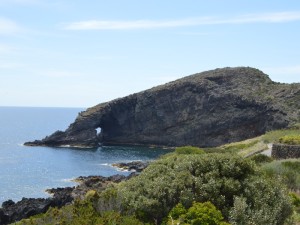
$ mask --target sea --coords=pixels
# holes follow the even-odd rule
[[[128,171],[122,171],[112,166],[112,163],[136,161],[140,160],[145,161],[150,161],[170,151],[164,149],[128,146],[103,146],[98,148],[90,149],[61,148],[45,147],[30,147],[22,145],[25,142],[43,138],[48,135],[58,130],[65,130],[75,119],[79,112],[85,110],[80,108],[47,108],[25,107],[0,107],[0,205],[7,200],[19,201],[24,197],[28,198],[49,197],[45,190],[49,188],[73,186],[77,184],[73,180],[80,176],[98,175],[105,176],[110,176],[116,174],[130,175]]]

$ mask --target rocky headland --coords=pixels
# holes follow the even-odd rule
[[[30,146],[60,146],[83,147],[96,147],[102,144],[106,145],[113,144],[172,146],[179,146],[190,145],[202,147],[210,147],[251,138],[262,134],[268,131],[287,127],[299,121],[300,115],[300,84],[285,84],[273,82],[268,76],[259,70],[247,67],[217,69],[188,76],[172,82],[121,98],[94,106],[79,114],[75,121],[64,131],[58,131],[43,139],[25,143]],[[101,127],[101,132],[96,131]]]

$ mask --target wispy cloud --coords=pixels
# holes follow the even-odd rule
[[[7,34],[13,34],[18,32],[22,30],[20,26],[16,23],[13,21],[9,19],[1,18],[0,19],[0,35]]]
[[[142,29],[167,28],[193,26],[208,25],[231,24],[263,23],[280,23],[296,21],[300,20],[300,12],[296,11],[294,12],[276,12],[272,13],[250,14],[246,14],[233,17],[222,18],[218,17],[206,17],[190,18],[175,20],[155,21],[157,20],[144,20],[122,21],[98,20],[92,20],[82,21],[70,23],[64,25],[64,29],[71,30],[119,30]]]
[[[40,2],[39,0],[0,0],[0,4],[23,4],[21,5],[27,4],[25,5],[30,4],[36,4]]]

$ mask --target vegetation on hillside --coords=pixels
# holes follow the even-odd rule
[[[248,225],[252,224],[261,225],[279,225],[292,224],[300,221],[300,163],[300,159],[275,160],[270,157],[256,153],[266,149],[269,143],[278,142],[282,137],[300,135],[300,130],[297,128],[289,130],[272,131],[260,137],[241,142],[228,144],[215,148],[202,149],[195,147],[187,146],[177,148],[174,153],[170,153],[151,163],[140,175],[122,183],[109,186],[105,191],[93,190],[88,192],[84,200],[77,200],[71,205],[65,206],[60,209],[52,208],[45,214],[39,215],[19,222],[18,225],[37,224],[104,224],[113,225],[140,224],[160,224],[164,225],[177,224],[240,225]]]
[[[289,129],[284,129],[267,132],[267,133],[261,136],[255,138],[249,139],[243,141],[230,143],[218,147],[210,148],[203,148],[204,151],[208,153],[228,153],[237,154],[241,156],[246,157],[259,153],[268,149],[269,149],[272,143],[277,143],[281,141],[279,140],[291,140],[295,143],[299,140],[300,134],[300,126],[296,124],[293,128]]]
[[[288,136],[284,136],[279,139],[279,142],[283,144],[294,145],[300,145],[300,135],[292,135]]]

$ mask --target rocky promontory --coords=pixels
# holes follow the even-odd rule
[[[64,131],[58,131],[43,139],[25,143],[25,145],[33,146],[37,145],[48,146],[96,147],[102,144],[154,145],[159,146],[179,146],[190,145],[204,147],[216,146],[226,143],[243,140],[257,136],[271,130],[283,128],[300,121],[300,84],[285,84],[273,82],[268,76],[259,70],[247,67],[217,69],[188,76],[172,82],[121,98],[94,106],[79,114],[75,121]]]

